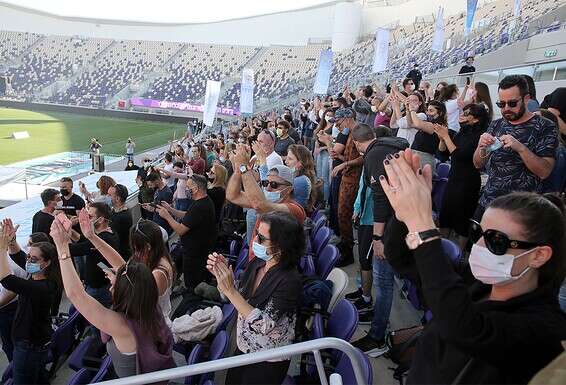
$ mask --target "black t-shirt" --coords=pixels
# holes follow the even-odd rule
[[[165,185],[162,190],[156,189],[153,198],[153,203],[157,204],[159,205],[163,201],[167,202],[167,203],[171,204],[173,200],[173,194],[170,188]],[[154,212],[153,217],[153,222],[164,228],[168,234],[172,234],[172,229],[166,220],[165,220],[156,212]]]
[[[41,232],[45,233],[45,234],[49,235],[52,223],[55,218],[53,215],[46,213],[40,210],[33,216],[32,223],[32,233]]]
[[[23,279],[12,275],[8,275],[0,281],[5,288],[19,295],[18,300],[18,305],[12,325],[12,337],[15,342],[20,341],[28,341],[35,346],[42,346],[49,342],[52,333],[51,322],[51,308],[53,303],[61,295],[61,289],[53,281],[47,280],[39,280]]]
[[[109,222],[113,232],[116,234],[119,244],[118,251],[123,258],[127,260],[131,254],[129,242],[130,242],[130,229],[133,223],[132,215],[130,210],[128,209],[118,212],[113,212]]]
[[[459,74],[473,73],[477,71],[476,70],[474,66],[471,66],[466,64],[462,66],[459,72]]]
[[[226,197],[226,192],[224,188],[218,186],[207,190],[207,193],[211,200],[213,201],[215,210],[215,219],[216,223],[220,223],[220,218],[225,201]]]
[[[276,153],[283,157],[287,156],[288,147],[293,144],[295,144],[295,140],[289,136],[287,138],[283,139],[279,138],[275,144],[275,145],[274,149]]]
[[[102,256],[98,250],[94,247],[90,241],[86,240],[85,241],[72,244],[69,244],[71,256],[86,256],[85,271],[85,282],[89,287],[96,288],[100,288],[109,284],[109,282],[106,278],[104,272],[96,265],[101,262],[108,266],[109,264]],[[119,250],[119,242],[116,234],[106,231],[105,231],[98,234],[98,236],[116,250]]]
[[[421,130],[419,130],[416,134],[413,142],[411,148],[412,149],[427,153],[434,155],[438,149],[439,140],[438,136],[434,134],[429,134]]]
[[[69,199],[68,200],[63,196],[61,196],[63,204],[63,209],[64,213],[68,215],[75,216],[77,215],[77,210],[80,210],[85,207],[85,201],[79,196],[73,193]]]
[[[344,145],[345,147],[349,136],[342,133],[339,133],[337,137],[336,138],[335,143],[338,143]],[[343,163],[344,162],[340,159],[333,159],[332,162],[332,168],[334,168]]]
[[[194,201],[187,211],[181,223],[189,229],[181,238],[182,245],[187,256],[194,258],[205,259],[212,250],[216,241],[217,231],[217,227],[215,221],[216,216],[213,202],[207,195],[207,197]]]

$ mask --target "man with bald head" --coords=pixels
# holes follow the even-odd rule
[[[276,138],[274,133],[270,130],[264,129],[259,133],[258,138],[258,142],[267,155],[266,160],[268,168],[270,169],[275,166],[283,164],[283,161],[280,155],[275,152],[275,148]],[[256,159],[254,157],[252,160]]]

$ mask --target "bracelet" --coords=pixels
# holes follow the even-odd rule
[[[63,253],[59,258],[60,262],[61,261],[71,258],[71,255],[66,253]]]

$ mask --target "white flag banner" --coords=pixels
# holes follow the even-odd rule
[[[514,17],[519,17],[521,14],[521,0],[515,0],[514,3]]]
[[[390,32],[388,29],[382,28],[378,28],[376,32],[374,52],[374,57],[372,69],[372,73],[376,73],[384,71],[387,67],[389,46]]]
[[[240,97],[240,112],[244,113],[253,114],[253,104],[254,82],[254,73],[253,69],[249,68],[245,68],[242,73],[242,77]]]
[[[203,123],[207,126],[211,127],[213,125],[215,117],[217,110],[217,105],[219,98],[221,85],[221,81],[207,80],[206,87],[204,108],[203,115]]]
[[[432,51],[438,52],[442,52],[443,50],[445,34],[445,27],[443,17],[444,10],[443,7],[439,7],[436,17],[435,27],[435,31],[431,47]]]
[[[321,51],[318,69],[316,76],[313,91],[316,94],[323,95],[327,93],[329,85],[332,68],[333,53],[331,49]]]

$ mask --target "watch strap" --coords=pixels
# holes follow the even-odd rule
[[[383,239],[383,235],[381,235],[373,234],[372,236],[372,240],[377,241],[379,241]]]
[[[418,234],[422,242],[424,242],[432,238],[438,237],[442,236],[441,235],[440,231],[436,228],[428,230],[421,232],[418,233]]]

